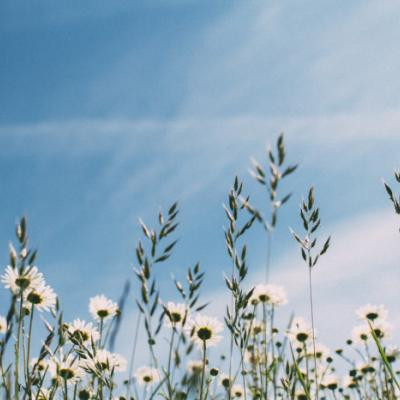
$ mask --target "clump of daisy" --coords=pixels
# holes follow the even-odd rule
[[[250,299],[250,303],[254,305],[261,303],[269,304],[276,307],[283,305],[287,303],[287,298],[286,293],[283,287],[277,285],[269,284],[260,284],[255,287],[253,293]]]
[[[352,338],[354,342],[360,344],[372,340],[371,330],[372,328],[374,332],[379,339],[389,338],[392,330],[392,325],[384,320],[376,320],[371,324],[371,328],[368,324],[359,325],[353,328],[352,333]]]
[[[359,319],[367,320],[372,321],[380,320],[384,320],[386,319],[388,315],[388,311],[386,309],[383,305],[374,305],[368,304],[356,310],[356,313]]]
[[[91,298],[89,304],[89,310],[93,318],[98,321],[106,320],[115,316],[118,312],[118,305],[114,302],[103,295],[97,295]]]
[[[1,316],[0,317],[0,332],[1,334],[5,334],[7,331],[7,321],[5,317]]]
[[[65,382],[71,385],[78,383],[82,378],[84,376],[84,372],[77,358],[71,354],[65,357],[61,351],[60,357],[54,356],[49,360],[49,371],[52,377],[56,380],[61,383]]]
[[[25,291],[32,291],[42,286],[45,284],[43,274],[39,272],[37,266],[28,266],[22,269],[22,271],[7,265],[5,272],[1,277],[1,280],[4,285],[6,289],[10,289],[13,294],[19,295]]]
[[[188,311],[186,305],[182,303],[178,303],[178,304],[172,302],[168,302],[165,306],[164,304],[164,310],[167,317],[166,320],[166,325],[169,327],[177,327],[182,326],[185,324],[187,316]]]
[[[68,332],[72,337],[81,341],[84,343],[88,343],[92,341],[97,342],[100,337],[98,330],[93,326],[91,322],[88,323],[84,321],[79,319],[75,319],[71,324],[67,324],[67,328]]]
[[[188,334],[192,339],[199,347],[203,347],[203,345],[214,346],[219,343],[222,338],[219,334],[223,330],[223,326],[220,321],[215,318],[207,316],[201,314],[197,314],[194,319],[191,319],[188,323],[186,329]]]
[[[157,369],[145,366],[138,368],[135,373],[134,376],[139,384],[139,385],[143,386],[146,385],[150,385],[159,382],[160,378],[160,375]]]

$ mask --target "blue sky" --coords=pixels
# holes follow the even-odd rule
[[[151,225],[160,207],[166,208],[177,199],[181,205],[181,225],[176,235],[181,239],[172,259],[158,272],[166,300],[173,295],[170,273],[183,277],[186,268],[199,260],[208,274],[205,296],[217,297],[223,287],[223,271],[230,268],[224,247],[222,226],[226,223],[222,206],[235,174],[240,175],[261,206],[263,197],[248,175],[250,155],[265,163],[265,149],[282,130],[286,134],[288,159],[302,165],[284,188],[295,192],[289,206],[283,212],[274,251],[272,280],[288,287],[291,309],[306,313],[306,275],[295,244],[288,235],[288,225],[298,228],[297,205],[311,184],[316,186],[317,201],[321,204],[324,234],[333,233],[332,249],[316,273],[317,322],[323,338],[338,340],[333,330],[339,320],[350,329],[355,319],[353,308],[368,302],[386,303],[393,315],[398,305],[398,223],[382,188],[381,177],[389,178],[399,165],[400,126],[399,81],[400,54],[398,48],[400,10],[395,1],[324,1],[264,1],[112,1],[27,2],[5,0],[0,6],[0,187],[0,241],[3,245],[2,264],[7,264],[7,243],[12,237],[16,218],[27,214],[33,245],[39,248],[38,266],[61,297],[68,318],[87,315],[86,304],[90,296],[103,292],[117,299],[126,278],[133,278],[134,247],[140,233],[137,223],[139,216]],[[259,229],[250,238],[251,281],[256,281],[265,256],[265,245]],[[221,313],[217,305],[209,312]]]

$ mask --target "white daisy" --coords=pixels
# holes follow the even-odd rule
[[[99,370],[105,372],[113,372],[111,371],[121,372],[125,371],[127,363],[125,359],[120,355],[116,353],[112,353],[105,349],[101,349],[96,352],[94,359],[90,359],[86,360],[84,364],[86,369],[93,371]]]
[[[375,320],[371,325],[373,330],[378,338],[382,339],[390,337],[393,327],[392,325],[384,320]]]
[[[364,319],[372,321],[374,321],[378,319],[386,319],[388,315],[388,313],[386,309],[383,305],[374,305],[368,304],[356,310],[356,313],[359,318],[360,319]]]
[[[234,384],[232,387],[231,392],[232,397],[235,398],[239,399],[244,398],[244,389],[242,385],[238,384]]]
[[[265,360],[265,356],[261,350],[252,348],[254,349],[247,350],[245,351],[244,358],[247,363],[254,365],[263,364]],[[269,355],[270,355],[268,352],[268,358],[270,359]]]
[[[338,380],[336,376],[330,373],[326,373],[328,374],[325,374],[322,380],[321,385],[325,388],[332,390],[336,390],[338,387]]]
[[[230,378],[228,374],[221,374],[219,380],[219,384],[225,388],[226,389],[228,389],[229,388],[231,379]]]
[[[183,326],[183,325],[186,321],[187,313],[188,311],[186,305],[182,303],[178,303],[178,304],[172,302],[168,302],[164,307],[166,314],[166,323],[165,321],[166,326],[170,327],[174,327]]]
[[[90,299],[89,306],[89,310],[94,319],[99,321],[101,320],[105,320],[114,316],[118,313],[118,305],[114,302],[112,300],[108,299],[103,295],[98,295]]]
[[[44,284],[35,288],[24,291],[24,301],[33,305],[39,311],[50,311],[50,309],[54,309],[56,304],[57,298],[56,294],[50,286]]]
[[[203,367],[203,361],[201,360],[190,360],[187,364],[187,369],[190,373],[194,375],[198,375],[202,373]]]
[[[246,326],[248,330],[249,329],[252,336],[256,336],[264,331],[265,327],[265,324],[261,321],[254,319],[251,321],[246,322]]]
[[[201,314],[197,314],[194,319],[189,320],[186,329],[187,333],[198,346],[202,348],[204,343],[208,346],[214,346],[223,338],[217,334],[223,331],[223,325],[215,318],[209,317]]]
[[[12,268],[11,266],[7,266],[5,272],[1,277],[1,281],[5,286],[6,289],[10,289],[14,295],[18,295],[22,292],[26,290],[33,290],[43,285],[44,285],[44,281],[43,274],[38,271],[37,267],[33,266],[28,266],[24,268],[21,273],[17,268]]]
[[[160,375],[157,369],[145,366],[138,368],[135,373],[134,376],[139,384],[140,385],[148,385],[153,384],[159,382],[160,378]]]
[[[348,375],[344,377],[343,377],[342,381],[342,385],[345,389],[346,388],[352,389],[357,387],[358,385],[356,380],[354,380],[354,378]]]
[[[254,305],[260,303],[264,303],[272,305],[276,307],[283,305],[287,303],[287,298],[286,293],[283,287],[271,284],[260,284],[255,287],[253,293],[250,299],[250,303]]]
[[[330,349],[326,346],[320,343],[316,343],[315,346],[315,354],[317,359],[325,359],[329,356],[330,352]],[[311,347],[307,348],[307,357],[311,357],[310,358],[314,357],[314,350],[313,346],[309,346]]]
[[[84,321],[76,318],[73,322],[67,325],[69,334],[74,337],[81,340],[84,343],[90,343],[93,339],[93,342],[97,342],[100,337],[98,330],[93,326],[91,322],[88,323]]]
[[[69,384],[73,385],[74,384],[81,380],[84,374],[78,359],[71,354],[66,357],[61,352],[59,357],[53,356],[49,361],[49,371],[52,377],[61,383],[65,381]]]
[[[44,372],[46,369],[48,365],[48,360],[44,359],[38,360],[38,358],[33,357],[30,362],[33,371],[34,368],[35,372]]]
[[[1,316],[0,317],[0,333],[5,334],[7,331],[7,321],[5,317]]]
[[[368,325],[362,324],[364,325],[358,325],[353,328],[351,333],[352,339],[355,343],[359,344],[367,341],[371,339],[370,333],[370,329]]]
[[[400,350],[399,347],[391,345],[386,348],[385,351],[386,356],[389,362],[395,362],[398,358],[400,354]]]
[[[294,317],[291,327],[287,334],[291,341],[295,343],[300,344],[300,347],[303,347],[305,343],[309,342],[312,338],[312,329],[305,320],[301,317]]]

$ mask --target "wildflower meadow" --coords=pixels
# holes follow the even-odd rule
[[[40,269],[40,259],[30,243],[28,220],[25,216],[17,222],[14,239],[9,246],[9,261],[1,275],[2,290],[9,292],[9,304],[0,304],[0,397],[7,400],[96,399],[174,400],[243,399],[277,400],[356,399],[397,399],[400,395],[399,357],[400,349],[390,341],[391,323],[385,305],[368,303],[354,311],[355,324],[351,336],[340,349],[331,348],[319,337],[315,319],[315,300],[313,296],[313,273],[324,261],[324,256],[335,244],[335,237],[320,235],[320,228],[324,212],[318,205],[318,188],[304,188],[304,197],[295,201],[290,194],[282,191],[282,182],[301,173],[295,163],[288,162],[283,133],[261,161],[252,160],[251,176],[257,181],[266,201],[262,210],[255,205],[241,178],[235,177],[221,212],[226,216],[224,236],[227,257],[224,283],[225,313],[223,317],[208,312],[208,303],[203,301],[204,284],[209,278],[198,263],[187,269],[185,280],[172,278],[179,301],[166,299],[156,273],[161,264],[173,256],[180,224],[191,223],[179,220],[178,202],[173,204],[164,212],[160,211],[154,227],[140,219],[138,229],[142,230],[142,239],[135,245],[135,267],[130,271],[134,296],[123,291],[120,299],[110,299],[105,292],[89,298],[87,305],[91,318],[86,322],[78,313],[73,320],[64,320],[62,305],[69,299],[59,299]],[[287,238],[298,250],[309,285],[308,290],[309,314],[293,316],[281,327],[276,321],[282,307],[290,307],[290,296],[271,273],[271,253],[275,244],[273,240],[275,230],[286,208],[295,207],[300,200],[299,221],[293,221],[293,226],[302,226],[302,231],[288,230]],[[264,230],[258,245],[268,248],[262,282],[248,282],[248,273],[253,267],[248,260],[247,234],[258,224]],[[124,316],[124,307],[128,302],[136,307],[137,317],[130,328],[131,346],[119,354],[113,350]],[[385,182],[382,189],[386,191],[395,213],[400,214],[400,199],[390,185]],[[137,362],[138,354],[147,356],[148,362],[143,365]],[[395,172],[395,181],[400,184],[400,172]],[[290,158],[296,154],[289,149]],[[221,348],[229,350],[221,354]]]

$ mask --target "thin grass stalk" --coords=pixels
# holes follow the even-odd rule
[[[266,260],[265,279],[265,283],[267,283],[269,282],[270,274],[272,251],[272,233],[270,229],[268,229],[267,232],[267,253]]]
[[[132,382],[132,377],[135,359],[138,337],[139,330],[141,322],[141,317],[142,315],[139,311],[136,324],[135,332],[130,360],[128,372],[128,376],[127,395],[127,399],[130,399],[131,388]]]
[[[319,398],[319,385],[318,381],[317,360],[316,353],[315,338],[314,317],[313,301],[312,282],[312,271],[310,266],[309,269],[309,291],[310,311],[311,315],[312,335],[313,350],[314,370],[314,374],[316,389],[316,399],[318,400]],[[307,359],[307,354],[306,357]]]
[[[172,400],[173,392],[171,380],[171,364],[173,347],[175,334],[175,327],[172,327],[172,330],[170,344],[168,359],[167,370],[167,377],[166,375],[167,382],[167,386],[169,398],[170,399]]]

